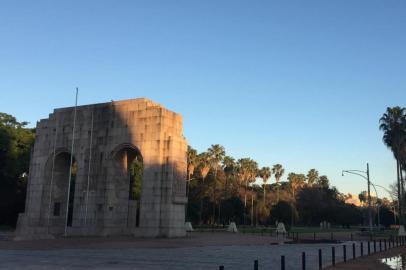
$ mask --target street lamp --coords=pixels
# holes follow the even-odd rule
[[[395,202],[395,200],[393,196],[391,191],[384,187],[380,185],[375,184],[375,186],[379,187],[383,189],[388,193],[392,200],[392,202]],[[397,221],[396,223],[396,210],[395,205],[393,205],[394,215],[394,223],[396,226]]]
[[[370,187],[370,183],[369,165],[367,162],[367,169],[366,171],[358,170],[343,170],[342,172],[342,176],[344,176],[344,173],[353,174],[361,177],[367,180],[368,188],[368,203],[369,221],[369,227],[371,232],[372,230],[372,213],[371,204]]]

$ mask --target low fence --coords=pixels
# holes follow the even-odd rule
[[[405,246],[406,244],[406,237],[402,236],[398,236],[396,237],[391,237],[387,239],[382,239],[370,241],[366,241],[340,244],[331,246],[330,254],[323,253],[323,249],[318,249],[318,259],[317,261],[319,270],[320,270],[328,266],[334,266],[338,263],[342,262],[344,263],[357,258],[371,255],[389,250],[393,248]],[[305,251],[297,255],[301,257],[301,269],[306,270],[309,266],[307,262],[307,255]],[[280,270],[287,270],[287,261],[292,259],[292,255],[289,257],[282,255],[280,259]],[[256,259],[253,263],[253,270],[260,270],[260,261]],[[224,266],[220,265],[219,270],[225,270]],[[312,268],[316,268],[313,263]]]

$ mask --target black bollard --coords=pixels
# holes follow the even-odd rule
[[[361,242],[360,249],[361,256],[360,254],[361,258],[362,257],[364,253],[363,252],[363,242]]]
[[[335,248],[333,245],[332,250],[332,265],[335,266]]]
[[[319,266],[319,270],[322,270],[322,251],[320,248],[318,252]]]
[[[306,257],[305,252],[302,252],[302,270],[306,270]]]
[[[368,244],[367,251],[368,249],[368,254],[369,256],[371,252],[370,247],[370,241],[368,241],[367,246]]]
[[[258,260],[255,260],[254,263],[254,270],[258,270],[259,269],[259,265]]]
[[[285,270],[285,256],[281,256],[281,270]]]
[[[378,252],[377,251],[376,246],[376,241],[375,239],[373,244],[374,246],[374,253]]]
[[[379,250],[381,253],[382,249],[382,239],[379,239]]]
[[[384,240],[384,249],[386,252],[387,248],[387,242],[385,238]]]
[[[353,259],[357,258],[356,257],[356,252],[355,243],[353,243],[352,247]]]
[[[347,260],[347,256],[346,245],[343,245],[343,257],[345,263]]]
[[[219,266],[219,270],[224,270],[224,266]]]

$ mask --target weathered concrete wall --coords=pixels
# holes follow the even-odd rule
[[[146,99],[135,99],[108,103],[82,106],[77,107],[76,126],[73,154],[77,172],[75,178],[72,223],[68,228],[68,235],[131,235],[154,237],[177,237],[185,235],[184,224],[184,216],[186,200],[185,192],[187,143],[183,136],[181,116],[166,109],[160,105]],[[37,123],[36,138],[31,160],[25,213],[19,215],[17,234],[19,238],[46,237],[52,235],[62,235],[65,229],[69,175],[74,114],[74,107],[55,110],[48,118]],[[128,196],[129,192],[129,185],[126,162],[130,155],[141,155],[144,168],[140,201],[130,201]],[[139,206],[139,225],[137,228],[137,206]]]

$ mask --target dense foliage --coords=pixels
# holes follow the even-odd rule
[[[198,154],[196,150],[189,148],[188,155],[188,204],[187,219],[196,224],[226,224],[233,220],[239,224],[254,225],[272,225],[281,220],[288,226],[296,224],[318,226],[323,221],[342,226],[357,225],[367,221],[363,207],[345,203],[346,196],[338,192],[335,187],[331,187],[328,177],[324,175],[319,176],[317,169],[310,169],[307,174],[299,173],[287,173],[287,181],[281,181],[286,172],[280,163],[270,167],[259,168],[257,162],[249,158],[243,158],[236,160],[226,154],[224,147],[217,145],[213,145],[205,152]],[[390,215],[386,223],[390,224],[393,219]],[[386,210],[391,213],[390,206]]]
[[[34,130],[26,128],[27,122],[18,122],[15,117],[4,113],[0,113],[0,225],[5,225],[14,226],[16,222],[18,213],[24,211],[26,187],[28,173],[30,153],[34,140]]]

